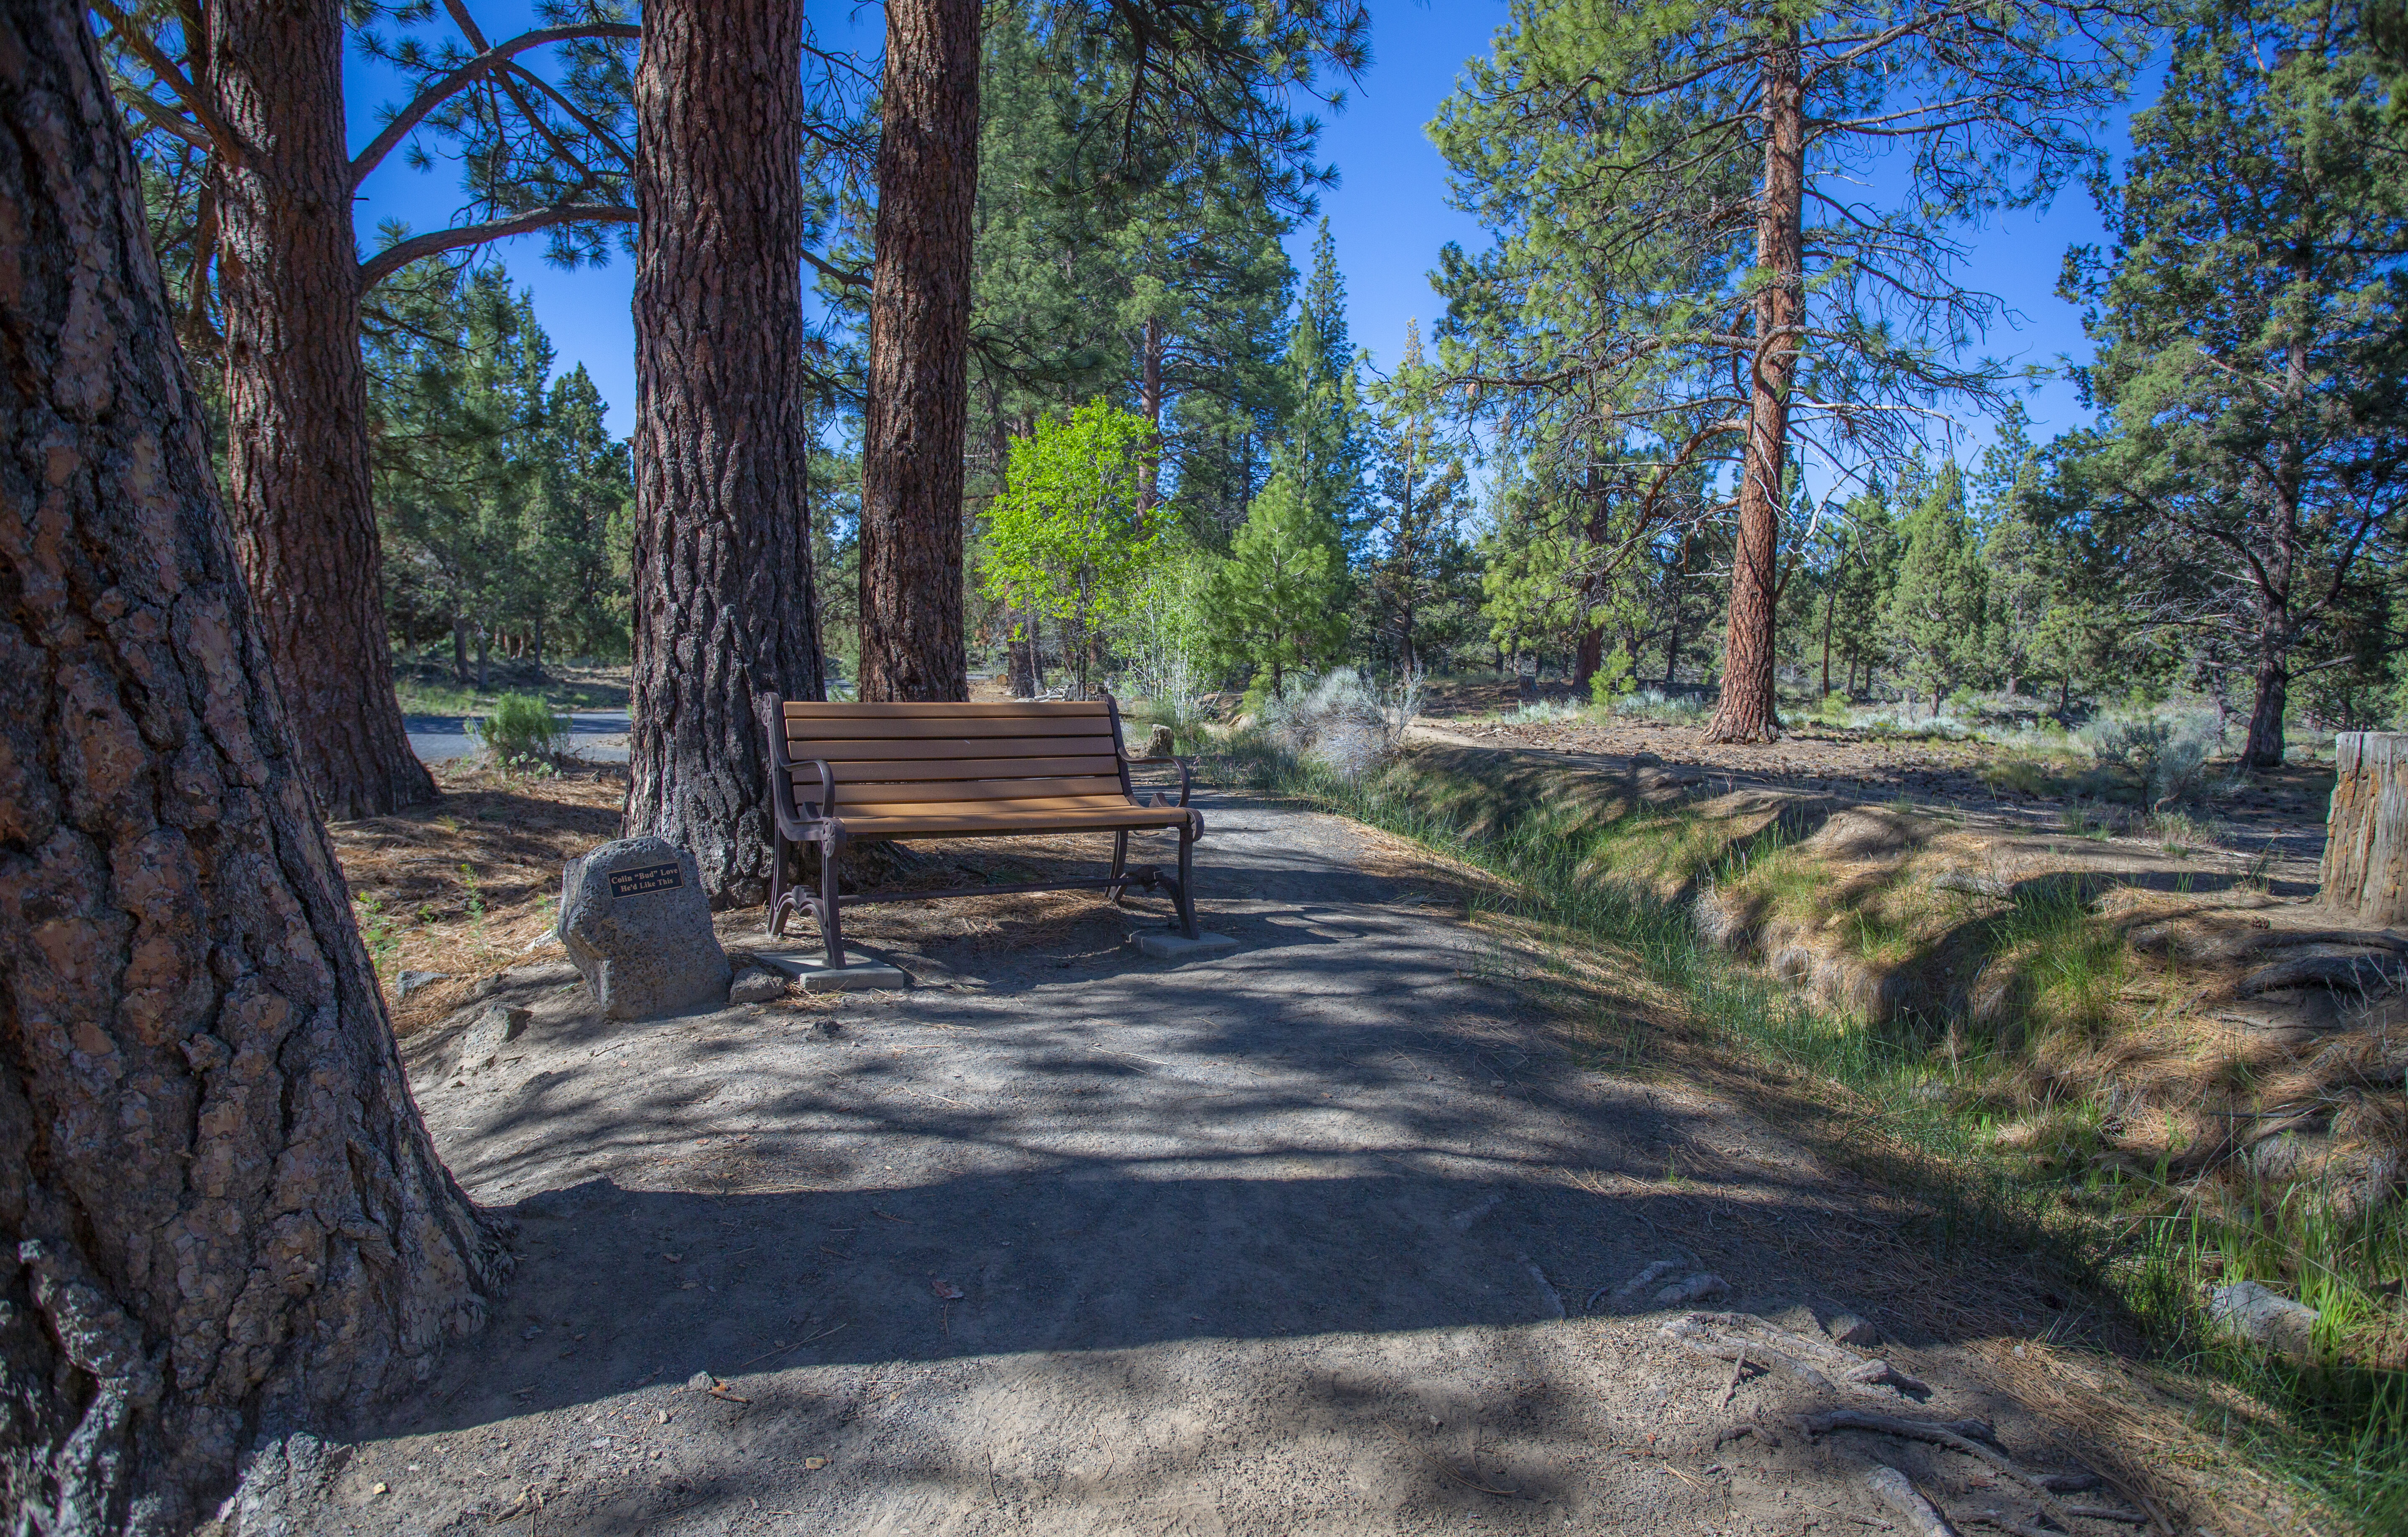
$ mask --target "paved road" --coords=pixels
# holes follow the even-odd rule
[[[483,749],[475,732],[475,724],[480,717],[470,715],[408,715],[406,723],[411,746],[423,762],[433,764],[475,754]],[[571,752],[595,762],[624,762],[627,758],[628,714],[622,712],[577,712],[567,715],[572,724]]]

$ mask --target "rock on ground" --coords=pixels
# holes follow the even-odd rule
[[[568,863],[564,872],[558,934],[605,1016],[616,1020],[644,1020],[727,1003],[732,968],[718,941],[695,859],[690,852],[664,839],[648,836],[609,842]]]

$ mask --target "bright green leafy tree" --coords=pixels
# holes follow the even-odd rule
[[[1168,514],[1145,497],[1147,464],[1156,439],[1145,419],[1098,397],[1063,417],[1041,420],[1033,433],[1012,442],[1005,491],[988,506],[982,568],[1015,609],[1058,619],[1082,697],[1087,693],[1096,662],[1099,625],[1121,617],[1159,554]]]

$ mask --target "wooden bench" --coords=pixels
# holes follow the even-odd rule
[[[807,910],[820,927],[831,969],[844,966],[840,908],[873,902],[1100,887],[1117,903],[1128,885],[1167,888],[1182,933],[1196,938],[1191,849],[1203,831],[1201,813],[1189,808],[1190,772],[1182,759],[1133,757],[1124,744],[1116,705],[1109,697],[1090,702],[931,703],[839,703],[771,701],[769,792],[776,827],[768,931],[782,936],[788,916]],[[887,893],[838,894],[842,852],[851,843],[1091,832],[1113,835],[1110,873],[1089,879]],[[1171,829],[1179,834],[1177,873],[1126,864],[1131,832]],[[1131,763],[1166,763],[1179,771],[1179,800],[1141,796],[1129,776]],[[813,895],[800,880],[799,849],[807,844],[821,850],[820,889]]]

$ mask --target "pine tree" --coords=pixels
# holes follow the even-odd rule
[[[2011,701],[2035,667],[2031,641],[2061,580],[2061,555],[2025,510],[2039,476],[2039,456],[2028,432],[2028,415],[2019,401],[1998,423],[1993,443],[1985,451],[1971,492],[1988,598],[1984,651],[1985,670],[2000,679]]]
[[[808,366],[799,264],[810,217],[796,169],[805,152],[804,94],[796,65],[804,41],[802,7],[778,0],[654,0],[644,8],[645,39],[636,84],[639,234],[633,307],[638,401],[632,451],[635,469],[633,655],[626,831],[673,837],[695,856],[711,900],[723,906],[759,901],[770,883],[768,811],[760,792],[769,763],[760,712],[762,697],[822,698],[824,683],[809,537],[810,415],[817,377]],[[945,592],[927,595],[959,618],[959,503],[949,509],[955,556]],[[922,446],[932,460],[950,452],[958,487],[960,438],[933,434]]]
[[[1980,664],[1985,611],[1985,582],[1977,543],[1965,510],[1962,475],[1953,461],[1943,460],[1902,528],[1903,547],[1886,611],[1888,637],[1911,698],[1918,691],[1928,696],[1935,714],[1947,691]]]
[[[413,1099],[331,842],[314,812],[259,611],[248,598],[168,300],[147,241],[133,166],[80,5],[0,7],[0,205],[10,223],[0,321],[14,374],[0,395],[0,495],[12,521],[0,547],[0,719],[7,770],[0,775],[0,992],[7,1021],[0,1056],[0,1249],[9,1267],[0,1321],[0,1505],[13,1532],[187,1533],[228,1509],[247,1530],[260,1525],[230,1494],[240,1472],[325,1464],[308,1425],[364,1421],[384,1393],[409,1391],[484,1325],[510,1271],[510,1223],[481,1213],[443,1168]],[[311,1525],[270,1495],[267,1525]]]
[[[1210,589],[1214,644],[1226,662],[1267,672],[1271,694],[1283,694],[1289,668],[1319,667],[1337,654],[1346,637],[1345,567],[1338,529],[1291,471],[1275,472],[1233,538],[1230,556],[1215,573]]]
[[[2380,88],[2390,68],[2360,31],[2367,8],[2276,0],[2231,0],[2194,10],[2176,36],[2161,98],[2130,121],[2134,150],[2124,183],[2094,185],[2114,249],[2069,252],[2064,293],[2086,305],[2099,358],[2084,376],[2103,418],[2083,467],[2086,524],[2116,548],[2129,610],[2145,622],[2221,631],[2229,649],[2248,654],[2256,688],[2243,761],[2257,768],[2281,764],[2290,685],[2301,672],[2348,664],[2358,565],[2383,553],[2408,489],[2408,354],[2403,354],[2400,251],[2408,249],[2408,180],[2398,171],[2407,128]]]
[[[541,660],[545,624],[569,655],[619,656],[627,654],[633,486],[626,445],[607,433],[605,401],[581,363],[553,382],[546,400],[539,441],[541,484],[535,530],[539,593],[536,611],[538,664]]]
[[[1274,472],[1287,474],[1317,515],[1338,528],[1341,549],[1351,554],[1362,542],[1367,520],[1365,479],[1369,461],[1366,421],[1354,353],[1332,350],[1349,347],[1343,285],[1325,220],[1315,244],[1313,269],[1303,287],[1283,367],[1288,401],[1273,458]]]
[[[1828,658],[1837,657],[1843,668],[1842,693],[1855,695],[1857,668],[1864,668],[1866,689],[1870,689],[1874,666],[1885,656],[1885,622],[1897,573],[1899,533],[1885,487],[1876,481],[1846,503],[1823,621],[1824,673],[1828,692]]]
[[[1372,605],[1374,632],[1393,639],[1398,667],[1408,674],[1423,666],[1423,627],[1460,585],[1469,556],[1459,528],[1471,505],[1464,460],[1469,448],[1455,434],[1444,411],[1443,381],[1424,355],[1417,321],[1409,320],[1402,356],[1393,376],[1375,385],[1376,498],[1367,556],[1367,587]]]
[[[1575,377],[1607,425],[1584,438],[1650,435],[1670,467],[1737,460],[1730,595],[1719,703],[1708,740],[1747,743],[1775,737],[1775,656],[1794,417],[1834,457],[1880,463],[1913,447],[1914,407],[1951,397],[1993,398],[2002,372],[1962,345],[1998,311],[1998,301],[1948,280],[1956,251],[1944,225],[2008,201],[2045,196],[2090,153],[2078,122],[2116,93],[2130,66],[2127,12],[2086,0],[2034,0],[2002,8],[1703,0],[1636,7],[1607,0],[1522,5],[1432,129],[1458,179],[1459,196],[1500,233],[1495,262],[1450,262],[1464,278],[1551,295],[1548,345],[1498,357],[1479,372],[1500,395],[1557,396]],[[1904,194],[1885,204],[1851,181],[1868,155],[1886,155]],[[1562,323],[1584,308],[1597,323]]]
[[[535,452],[551,351],[525,296],[513,294],[499,267],[470,273],[437,260],[415,265],[388,288],[367,354],[374,409],[377,503],[391,567],[388,601],[406,634],[426,620],[452,636],[456,681],[482,689],[491,639],[506,614],[522,606],[527,510],[540,464]]]

